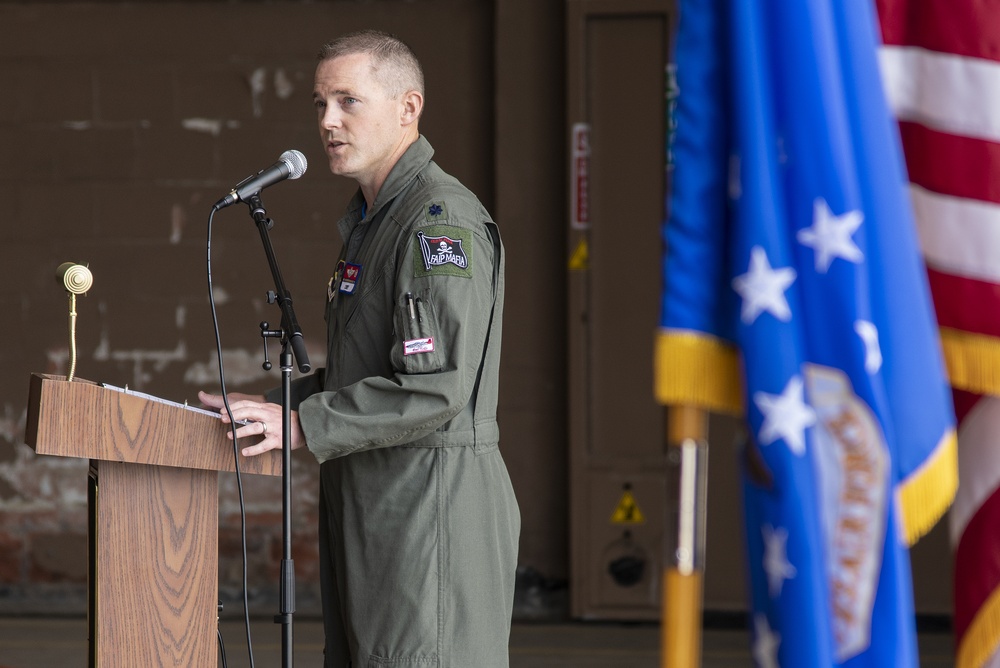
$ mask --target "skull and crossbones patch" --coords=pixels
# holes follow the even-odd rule
[[[472,231],[454,226],[441,225],[424,228],[416,232],[416,242],[414,246],[414,276],[444,275],[472,277]]]

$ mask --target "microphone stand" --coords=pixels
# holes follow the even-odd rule
[[[291,296],[285,288],[268,233],[273,224],[267,215],[257,192],[248,198],[250,213],[258,229],[275,285],[275,292],[268,292],[268,302],[278,304],[282,314],[281,326],[278,331],[269,331],[267,323],[262,323],[261,328],[265,346],[265,370],[271,368],[266,356],[266,341],[268,337],[281,338],[281,351],[279,361],[282,378],[282,528],[283,547],[279,591],[279,613],[274,617],[274,622],[282,625],[282,667],[291,668],[293,661],[292,625],[295,608],[295,587],[294,564],[291,554],[291,379],[293,351],[301,372],[306,373],[311,369],[299,326],[293,310]]]

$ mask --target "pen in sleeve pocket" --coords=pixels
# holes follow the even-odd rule
[[[409,315],[410,321],[414,320],[416,316],[415,311],[414,301],[413,294],[408,291],[405,296],[406,298]]]

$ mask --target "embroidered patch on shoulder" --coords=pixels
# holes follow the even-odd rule
[[[440,225],[427,227],[417,231],[414,246],[414,276],[446,275],[464,277],[468,278],[472,276],[472,231],[455,226]]]
[[[447,220],[448,216],[446,205],[444,201],[435,201],[427,203],[424,207],[425,220],[429,222],[437,222]]]

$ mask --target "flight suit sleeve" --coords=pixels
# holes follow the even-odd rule
[[[503,257],[487,227],[493,221],[478,221],[474,224],[447,221],[443,224],[423,223],[410,229],[397,262],[393,303],[380,305],[394,324],[389,353],[393,375],[368,377],[334,392],[320,392],[303,401],[299,408],[300,421],[309,447],[320,462],[359,450],[411,443],[431,434],[448,422],[448,444],[458,445],[474,443],[473,396],[482,364],[496,293],[494,264]]]
[[[298,410],[299,405],[303,400],[316,393],[322,391],[323,387],[325,368],[320,368],[312,373],[292,380],[290,384],[291,410]],[[265,393],[265,400],[270,403],[280,404],[282,397],[281,386],[270,390]]]

